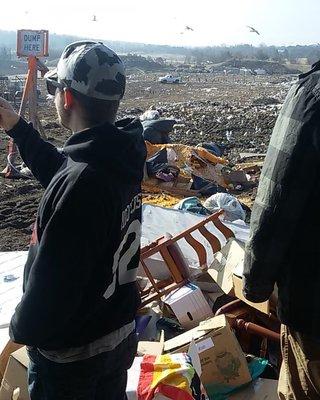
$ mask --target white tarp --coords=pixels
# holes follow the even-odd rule
[[[195,225],[203,220],[207,217],[182,210],[177,210],[150,205],[143,205],[143,212],[142,235],[141,245],[144,246],[149,244],[153,241],[166,233],[170,233],[173,236]],[[234,232],[236,239],[246,243],[249,236],[249,227],[242,220],[232,222],[222,222]],[[198,258],[192,247],[184,240],[180,240],[179,243],[180,248],[188,262],[189,266],[198,267]],[[207,252],[207,264],[210,265],[213,260],[213,253],[209,242],[198,232],[192,233],[193,237],[203,244]],[[212,222],[205,227],[218,238],[221,243],[221,247],[225,245],[226,241],[221,232],[215,227]],[[161,260],[160,256],[154,255],[153,260]]]
[[[20,300],[22,295],[23,275],[24,264],[25,264],[27,257],[27,251],[19,251],[17,252],[1,252],[0,255],[0,352],[3,348],[9,339],[8,331],[8,327],[16,306]]]

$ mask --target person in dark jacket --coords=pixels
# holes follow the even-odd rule
[[[10,337],[14,342],[27,345],[30,359],[29,376],[29,389],[31,400],[94,399],[125,399],[127,375],[136,353],[135,315],[141,300],[135,283],[139,259],[141,222],[141,187],[146,150],[142,135],[143,129],[139,120],[114,123],[118,107],[125,90],[125,74],[123,64],[116,54],[101,43],[86,41],[74,43],[66,47],[55,70],[49,72],[46,77],[48,92],[55,96],[55,103],[60,123],[73,132],[61,152],[41,138],[38,132],[15,113],[9,103],[0,99],[0,125],[15,141],[25,163],[45,189],[39,208],[24,274],[24,294],[10,323]]]
[[[251,234],[246,249],[244,269],[244,294],[249,301],[260,302],[267,300],[277,284],[279,297],[278,306],[279,317],[282,323],[282,342],[283,362],[279,383],[279,394],[281,399],[320,399],[320,243],[317,233],[320,223],[320,61],[309,72],[301,75],[291,87],[276,123],[268,149],[251,218]]]

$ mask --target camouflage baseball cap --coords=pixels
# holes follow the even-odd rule
[[[126,82],[124,66],[121,60],[116,53],[100,42],[90,41],[79,41],[69,45],[64,49],[57,66],[54,70],[48,72],[45,76],[48,80],[55,80],[59,83],[89,97],[105,100],[118,101],[124,96]]]

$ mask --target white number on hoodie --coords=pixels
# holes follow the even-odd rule
[[[118,278],[119,285],[122,285],[133,282],[136,280],[137,271],[138,267],[133,269],[128,270],[128,266],[130,263],[133,257],[139,249],[141,236],[141,224],[139,220],[134,220],[130,224],[124,237],[118,249],[114,255],[112,273],[113,271],[113,281],[108,287],[105,293],[104,292],[104,297],[107,299],[113,295],[115,291],[117,279]],[[127,242],[128,238],[130,234],[135,234],[134,240],[132,242],[130,246],[122,256],[120,257],[122,250]]]

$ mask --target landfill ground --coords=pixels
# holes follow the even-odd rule
[[[265,153],[277,115],[294,76],[231,76],[204,74],[192,74],[182,77],[184,83],[173,85],[157,83],[157,79],[161,74],[141,73],[128,75],[127,91],[119,111],[119,118],[126,116],[138,116],[151,106],[162,110],[164,118],[176,118],[178,124],[171,136],[172,142],[194,145],[203,142],[213,142],[226,147],[224,156],[233,166],[239,159],[239,154],[243,152]],[[32,226],[34,221],[39,200],[42,194],[42,188],[36,181],[24,179],[14,180],[0,178],[0,251],[27,250]],[[43,82],[40,82],[42,100],[39,105],[39,115],[49,141],[60,148],[71,133],[58,125],[55,110],[52,99],[47,101]],[[2,170],[6,165],[8,137],[1,131],[0,136],[0,166]],[[236,195],[239,199],[250,206],[255,197],[255,189]],[[161,194],[145,193],[145,199],[155,204]],[[170,207],[174,201],[171,197],[164,195],[163,203]]]

